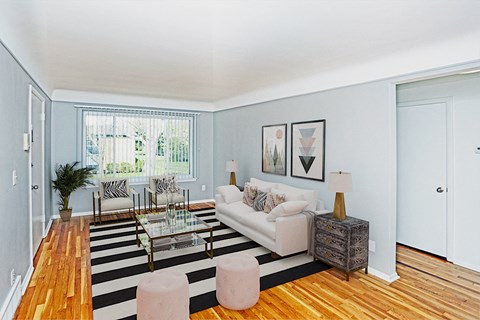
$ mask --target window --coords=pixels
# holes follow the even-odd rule
[[[95,178],[118,177],[128,177],[131,182],[146,183],[149,176],[165,174],[176,174],[178,180],[183,180],[195,178],[195,135],[196,121],[198,114],[155,110],[90,107],[80,107],[82,111],[82,156],[84,166],[94,168]]]

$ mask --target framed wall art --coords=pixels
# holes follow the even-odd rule
[[[321,181],[325,181],[325,142],[326,120],[316,120],[314,121],[297,122],[291,124],[291,176],[296,177]]]
[[[286,142],[287,128],[287,124],[279,124],[277,125],[268,125],[262,127],[262,172],[280,175],[286,175],[286,150],[287,146]]]

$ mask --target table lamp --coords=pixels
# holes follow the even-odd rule
[[[351,173],[339,171],[340,172],[331,172],[329,175],[329,182],[328,187],[329,191],[336,193],[334,206],[333,217],[339,220],[346,220],[346,214],[344,198],[344,192],[352,192],[352,177]]]
[[[235,172],[239,171],[238,170],[238,165],[236,161],[234,160],[230,160],[226,162],[226,172],[229,172],[230,174],[230,185],[236,185],[236,181]]]

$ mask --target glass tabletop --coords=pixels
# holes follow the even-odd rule
[[[188,234],[210,230],[212,227],[200,219],[193,213],[183,209],[181,210],[176,210],[175,219],[168,218],[165,212],[144,214],[136,216],[137,221],[143,228],[150,239],[154,239],[168,237],[177,236],[183,234]]]

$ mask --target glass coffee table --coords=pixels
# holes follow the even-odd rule
[[[205,252],[209,258],[213,259],[213,228],[194,214],[186,210],[176,210],[175,218],[168,218],[165,212],[144,214],[136,216],[136,238],[138,246],[142,245],[148,256],[148,264],[150,271],[154,272],[154,252],[172,250],[205,244]],[[203,232],[209,232],[210,236],[208,242],[197,234]],[[139,235],[139,225],[146,232]]]

